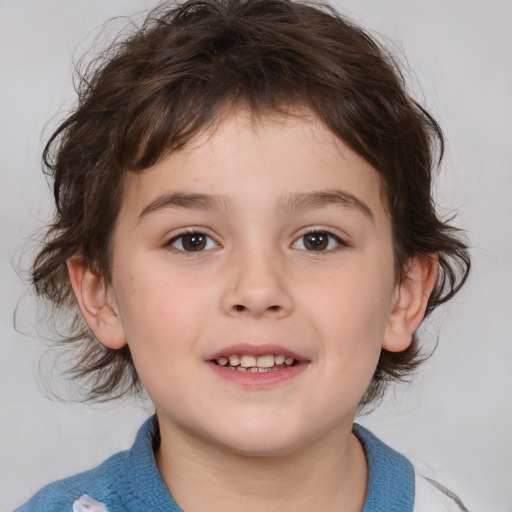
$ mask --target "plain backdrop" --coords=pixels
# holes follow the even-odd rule
[[[409,68],[413,91],[442,125],[449,143],[436,193],[444,213],[460,210],[456,223],[467,231],[472,247],[474,269],[465,290],[423,329],[428,347],[439,341],[435,355],[422,367],[410,385],[396,387],[374,413],[358,419],[393,447],[430,464],[444,484],[460,495],[471,510],[486,512],[512,511],[512,338],[508,324],[512,311],[512,29],[512,2],[508,0],[340,0],[334,5],[393,45]],[[18,275],[21,256],[31,256],[26,241],[50,216],[51,195],[39,165],[43,142],[74,101],[71,74],[73,64],[91,44],[96,29],[108,18],[118,15],[131,16],[156,4],[149,0],[0,0],[0,263],[0,511],[5,512],[20,504],[46,483],[96,465],[112,453],[130,446],[138,426],[151,412],[151,405],[127,403],[93,407],[50,400],[42,374],[48,371],[38,363],[47,346],[35,336],[20,335],[13,327],[13,313],[19,301],[20,329],[33,333],[35,309],[26,293],[26,285]],[[63,390],[69,383],[53,384]]]

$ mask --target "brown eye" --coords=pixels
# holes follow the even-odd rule
[[[314,233],[309,233],[303,236],[304,245],[307,250],[314,251],[321,251],[325,250],[328,246],[329,242],[329,237],[327,233],[321,232]]]
[[[204,233],[196,232],[186,233],[178,236],[172,239],[169,244],[176,249],[186,252],[198,252],[211,249],[217,246],[213,239]]]
[[[332,233],[325,231],[312,231],[303,235],[296,240],[291,248],[314,252],[330,251],[342,247],[346,247],[347,245],[342,239]]]
[[[182,243],[184,250],[189,251],[198,251],[203,250],[206,245],[206,238],[203,234],[195,233],[193,234],[185,235],[182,239]]]

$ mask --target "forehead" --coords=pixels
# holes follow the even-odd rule
[[[138,173],[130,173],[126,179],[122,209],[140,213],[159,195],[171,192],[204,194],[219,197],[227,209],[256,208],[272,201],[276,208],[294,196],[310,193],[340,190],[365,205],[377,216],[384,215],[381,181],[373,167],[324,126],[314,115],[307,111],[294,111],[287,115],[272,112],[256,116],[246,109],[235,109],[225,116],[218,123],[192,138],[185,147],[161,159],[155,166]]]

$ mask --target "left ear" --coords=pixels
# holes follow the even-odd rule
[[[413,334],[419,326],[424,316],[430,295],[435,285],[437,274],[437,255],[417,256],[411,260],[405,276],[397,286],[382,347],[391,352],[399,352],[408,348],[411,343]]]

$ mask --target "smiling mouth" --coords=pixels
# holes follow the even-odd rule
[[[212,360],[213,363],[224,368],[242,372],[258,373],[271,372],[291,367],[297,365],[298,361],[292,357],[287,357],[283,355],[274,355],[270,354],[261,356],[245,355],[232,354],[227,357],[223,356]]]

